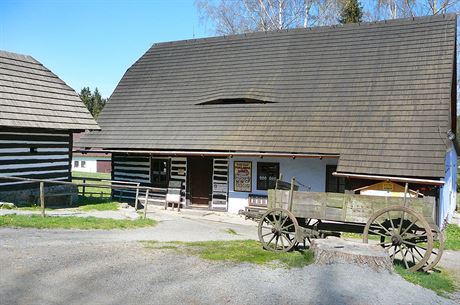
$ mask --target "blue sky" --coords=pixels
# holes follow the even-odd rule
[[[0,0],[0,49],[33,56],[57,75],[78,92],[83,86],[98,87],[104,97],[109,97],[126,69],[156,42],[168,41],[193,38],[194,33],[196,38],[206,36],[205,28],[199,21],[198,13],[193,4],[193,0],[15,0]]]

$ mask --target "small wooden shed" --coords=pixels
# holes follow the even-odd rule
[[[99,127],[74,90],[65,83],[33,57],[0,50],[0,201],[6,201],[16,203],[27,201],[37,193],[38,184],[1,178],[9,176],[66,181],[71,181],[72,139],[72,133],[88,130],[99,130]],[[74,191],[70,186],[46,184],[48,194],[55,192],[67,192]]]

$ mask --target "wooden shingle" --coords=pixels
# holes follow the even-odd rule
[[[74,90],[68,86],[53,73],[32,57],[0,50],[0,127],[7,127],[16,128],[21,127],[72,130],[98,130],[99,127]]]

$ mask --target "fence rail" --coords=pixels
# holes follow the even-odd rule
[[[82,183],[65,181],[58,181],[50,179],[40,179],[11,176],[0,176],[0,180],[10,180],[34,182],[39,183],[39,196],[42,216],[45,216],[45,200],[46,194],[45,183],[49,184],[64,185],[72,185],[77,187],[77,190],[80,187],[85,188],[89,187],[113,189],[128,189],[136,191],[135,204],[136,211],[138,207],[139,195],[139,191],[145,191],[145,199],[143,217],[146,218],[147,208],[147,204],[149,200],[149,192],[157,192],[163,189],[153,187],[141,186],[140,183],[104,179],[85,177],[73,177],[77,180],[82,180]],[[86,181],[93,181],[105,182],[105,184],[97,183],[87,183]],[[52,194],[55,196],[59,194]],[[60,194],[63,195],[68,195],[66,194]]]

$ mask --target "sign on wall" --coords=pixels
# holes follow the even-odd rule
[[[234,191],[245,192],[251,192],[252,190],[252,162],[250,161],[235,161],[234,164]]]

